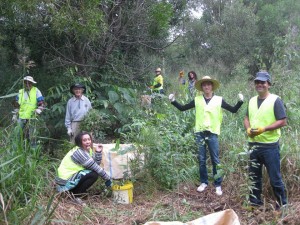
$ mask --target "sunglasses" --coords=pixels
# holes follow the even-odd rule
[[[265,81],[255,80],[254,83],[257,84],[264,84],[268,81]]]

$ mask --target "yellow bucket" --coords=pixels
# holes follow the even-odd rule
[[[128,204],[132,203],[133,199],[133,186],[132,182],[128,181],[123,185],[114,185],[112,186],[113,196],[114,202],[124,204]]]

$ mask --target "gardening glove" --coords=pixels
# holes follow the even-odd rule
[[[67,133],[70,137],[73,136],[73,133],[71,128],[68,128]]]
[[[244,97],[243,94],[239,93],[238,96],[238,97],[240,101],[244,101]]]
[[[35,110],[36,114],[41,114],[42,110],[39,108],[38,108]]]
[[[175,95],[174,94],[170,94],[169,97],[170,102],[174,102],[175,100]]]
[[[111,186],[112,188],[112,182],[109,178],[109,180],[106,180],[105,183],[106,187],[110,188]]]
[[[13,113],[12,122],[16,122],[18,119],[18,115],[19,109],[15,109],[11,112]]]
[[[251,129],[251,133],[254,137],[255,136],[262,134],[264,131],[265,133],[265,128],[261,127],[257,127],[259,128],[253,128]]]
[[[153,86],[149,86],[150,90],[151,89],[155,88]]]
[[[248,128],[247,131],[247,135],[251,138],[255,137],[254,136],[251,131],[251,128]]]
[[[12,121],[13,123],[17,122],[18,119],[17,114],[13,114]]]

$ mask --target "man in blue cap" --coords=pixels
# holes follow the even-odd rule
[[[76,83],[78,84],[75,84],[70,87],[70,91],[74,96],[70,99],[68,101],[66,109],[65,124],[65,125],[67,129],[67,134],[69,135],[70,139],[71,142],[74,143],[74,139],[76,136],[80,131],[79,126],[80,128],[80,123],[81,121],[90,109],[92,108],[90,100],[85,96],[83,95],[86,91],[86,87],[84,85],[80,84]]]
[[[283,103],[279,96],[270,93],[269,89],[271,85],[271,78],[269,73],[265,71],[261,71],[256,74],[256,78],[254,80],[255,88],[258,94],[257,96],[251,98],[249,102],[247,113],[244,120],[244,125],[247,131],[250,152],[250,162],[249,175],[254,184],[253,188],[250,192],[250,205],[257,206],[264,205],[261,198],[262,190],[262,169],[263,165],[266,167],[270,180],[271,185],[277,201],[276,206],[277,209],[287,204],[285,189],[284,183],[283,183],[280,171],[280,152],[279,139],[281,135],[280,130],[281,127],[286,126],[287,122],[287,117]]]

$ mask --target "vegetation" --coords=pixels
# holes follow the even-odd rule
[[[0,5],[0,111],[2,116],[0,122],[0,224],[44,224],[69,222],[74,223],[99,223],[98,218],[111,224],[118,224],[122,218],[129,224],[142,224],[149,220],[177,220],[188,221],[205,214],[228,208],[236,210],[243,224],[274,224],[299,220],[299,216],[291,217],[300,207],[299,192],[300,169],[299,142],[300,99],[299,34],[300,22],[299,18],[300,2],[296,0],[264,1],[260,0],[224,1],[189,0],[169,1],[142,0],[132,1],[35,1],[2,0]],[[272,191],[266,180],[264,191],[266,216],[259,216],[248,208],[247,199],[250,186],[247,169],[248,158],[246,137],[243,122],[246,109],[245,103],[237,114],[225,113],[220,137],[221,155],[221,165],[218,172],[224,176],[224,195],[221,200],[208,196],[202,199],[193,191],[199,181],[197,154],[193,133],[195,111],[180,112],[170,104],[166,96],[154,98],[151,107],[141,107],[139,95],[150,94],[145,87],[150,84],[156,67],[162,67],[165,80],[164,88],[167,94],[174,93],[179,102],[186,103],[191,100],[186,87],[177,85],[178,72],[195,70],[199,78],[207,74],[221,81],[221,87],[216,94],[223,96],[229,104],[237,102],[237,93],[242,92],[247,102],[255,93],[252,83],[253,75],[261,68],[269,70],[274,81],[271,90],[283,99],[288,113],[288,125],[283,129],[281,143],[282,173],[291,207],[278,217],[266,212],[272,205]],[[109,197],[102,193],[85,209],[74,214],[65,199],[55,194],[53,180],[58,162],[70,147],[64,125],[65,105],[71,94],[68,87],[75,82],[83,83],[87,88],[86,96],[92,101],[93,109],[86,117],[81,129],[92,131],[96,142],[135,143],[144,160],[132,164],[136,203],[131,209],[153,201],[146,214],[141,211],[135,220],[131,212],[110,202]],[[11,122],[12,103],[26,73],[33,76],[46,99],[47,109],[30,124],[38,143],[36,149],[21,137],[19,128]],[[201,11],[202,15],[199,19],[192,16],[192,10]],[[90,191],[97,194],[100,183]],[[258,217],[257,223],[252,217]]]

